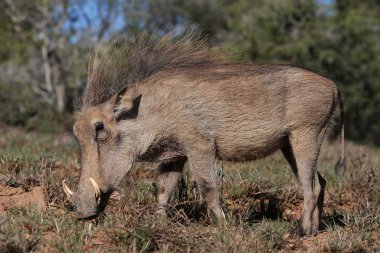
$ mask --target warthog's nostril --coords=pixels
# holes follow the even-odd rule
[[[95,197],[97,201],[98,204],[100,204],[101,198],[100,199],[101,195],[101,191],[98,185],[94,179],[92,178],[90,178],[90,180],[93,185],[95,189]]]

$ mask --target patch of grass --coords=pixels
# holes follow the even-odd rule
[[[200,203],[199,194],[187,165],[176,199],[169,208],[169,217],[165,219],[155,216],[156,193],[155,182],[155,172],[141,167],[117,189],[118,197],[111,200],[104,213],[94,220],[78,222],[61,188],[61,179],[68,178],[72,187],[79,179],[78,149],[74,140],[68,135],[59,135],[27,133],[11,129],[6,135],[0,136],[0,185],[11,187],[22,187],[27,192],[37,186],[43,186],[47,204],[46,211],[36,207],[18,208],[9,208],[0,214],[0,252],[7,252],[152,252],[305,252],[379,252],[380,230],[379,191],[380,167],[379,161],[372,159],[374,150],[349,144],[348,149],[351,154],[345,176],[339,179],[334,173],[333,168],[339,153],[337,145],[324,145],[319,163],[319,171],[327,180],[327,185],[323,218],[326,227],[321,233],[307,239],[294,238],[289,235],[295,227],[302,208],[302,190],[285,159],[278,153],[266,159],[248,163],[218,163],[222,189],[222,202],[229,223],[224,227],[219,227],[213,224],[206,207]]]
[[[3,239],[3,244],[12,245],[12,247],[21,249],[23,251],[39,251],[46,247],[51,247],[59,251],[79,251],[82,247],[82,237],[86,234],[86,229],[75,222],[73,215],[62,215],[62,213],[58,213],[52,212],[44,213],[32,206],[27,208],[14,208],[7,211],[6,221],[1,226],[1,231]]]

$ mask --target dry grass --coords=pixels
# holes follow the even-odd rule
[[[230,163],[218,164],[223,170],[223,205],[229,221],[223,229],[212,224],[206,208],[199,203],[199,195],[187,168],[179,188],[177,199],[172,205],[167,219],[158,219],[154,214],[155,196],[156,190],[154,182],[155,172],[141,167],[134,172],[113,196],[104,214],[92,221],[77,221],[74,214],[61,189],[60,182],[65,177],[70,179],[73,186],[79,179],[78,151],[74,140],[68,135],[55,136],[51,135],[28,134],[14,129],[5,129],[6,133],[0,137],[0,186],[15,189],[24,193],[30,193],[36,187],[42,187],[44,193],[42,197],[46,204],[44,208],[36,206],[25,206],[13,207],[9,203],[0,214],[0,252],[146,252],[150,251],[165,252],[380,252],[380,183],[380,151],[348,143],[348,166],[346,175],[340,179],[335,176],[333,168],[339,153],[338,144],[325,144],[320,158],[319,169],[328,181],[323,219],[325,229],[315,236],[305,239],[294,238],[288,235],[296,225],[302,206],[302,193],[300,187],[287,164],[280,154],[276,154],[266,159],[250,163],[236,164]]]

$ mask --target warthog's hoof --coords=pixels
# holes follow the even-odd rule
[[[168,220],[168,216],[166,210],[167,209],[158,208],[155,212],[155,216],[157,220],[162,221],[166,221]]]
[[[290,231],[289,236],[290,238],[299,239],[299,238],[306,239],[317,234],[318,233],[317,229],[316,231],[313,231],[311,228],[307,229],[302,228],[301,223],[302,222],[298,222],[296,226]]]

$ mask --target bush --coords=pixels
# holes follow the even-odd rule
[[[55,132],[60,132],[70,130],[72,123],[72,115],[68,114],[57,113],[52,106],[43,102],[31,91],[30,87],[19,83],[5,84],[0,82],[0,122],[7,125],[12,126],[21,127],[28,131]]]

